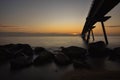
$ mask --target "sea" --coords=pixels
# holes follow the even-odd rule
[[[0,45],[13,44],[17,44],[19,43],[24,44],[28,44],[32,46],[33,48],[35,47],[42,46],[40,47],[51,48],[57,48],[62,46],[65,47],[72,46],[76,46],[85,48],[86,47],[85,43],[81,37],[79,36],[27,36],[21,37],[23,36],[18,37],[14,36],[16,37],[11,36],[13,37],[0,37]],[[117,47],[119,47],[120,45],[120,36],[108,36],[108,40],[109,42],[108,47],[112,48]],[[102,41],[105,41],[104,36],[95,36],[95,41],[92,41],[94,40],[90,39],[90,42]]]
[[[54,62],[49,64],[44,65],[36,67],[35,66],[31,66],[27,68],[20,70],[15,71],[11,71],[10,64],[9,62],[1,65],[0,66],[0,80],[61,80],[61,77],[65,75],[64,74],[72,70],[75,70],[73,66],[73,64],[71,64],[68,66],[57,66]],[[76,46],[86,48],[86,44],[85,43],[80,36],[33,36],[15,37],[11,36],[13,37],[0,37],[0,45],[12,44],[16,44],[20,43],[23,44],[27,44],[31,45],[32,48],[39,47],[37,46],[43,47],[49,50],[53,50],[52,51],[59,49],[62,45],[63,47]],[[97,60],[95,60],[91,63],[95,63],[93,64],[98,66],[94,68],[101,67],[105,69],[108,70],[120,71],[120,63],[110,61],[106,61],[101,63],[101,60],[100,62]],[[108,40],[109,42],[108,47],[114,49],[112,48],[119,47],[120,47],[120,36],[108,36]],[[90,40],[90,42],[103,41],[104,41],[104,36],[95,36],[95,41]]]

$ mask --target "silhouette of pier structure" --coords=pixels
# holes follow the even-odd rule
[[[92,33],[92,37],[94,41],[94,34],[92,29],[93,29],[97,26],[94,26],[95,23],[100,22],[101,22],[102,27],[103,31],[106,44],[108,44],[108,41],[106,32],[104,24],[105,20],[106,21],[110,18],[112,17],[110,16],[105,16],[108,12],[114,8],[120,1],[120,0],[93,0],[89,13],[86,19],[86,21],[84,25],[84,27],[82,31],[81,35],[84,41],[85,40],[88,44],[89,42],[90,36]]]

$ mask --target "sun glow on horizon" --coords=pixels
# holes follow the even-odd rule
[[[71,33],[74,35],[78,35],[80,33]]]
[[[14,32],[33,33],[49,33],[66,34],[77,35],[82,32],[84,25],[87,16],[91,5],[92,0],[68,0],[52,0],[52,2],[49,0],[36,0],[38,1],[30,0],[18,0],[20,1],[14,0],[13,1],[7,0],[2,0],[0,3],[0,8],[1,6],[0,13],[0,32]],[[113,17],[109,20],[105,22],[105,26],[107,25],[111,25],[115,26],[116,25],[120,25],[119,20],[120,22],[120,13],[119,15],[120,9],[120,4],[119,3],[113,10],[106,15],[109,15]],[[112,34],[120,35],[120,27],[104,27],[106,28],[106,32],[111,35]],[[101,25],[96,25],[96,27],[97,28],[93,29],[95,34],[102,35],[103,31],[102,33]]]

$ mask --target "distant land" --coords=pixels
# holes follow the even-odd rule
[[[14,36],[77,36],[81,34],[74,34],[70,33],[72,34],[66,33],[33,33],[19,32],[0,32],[0,37]]]
[[[20,32],[0,32],[0,37],[16,37],[16,36],[20,37],[21,35],[21,37],[28,36],[80,36],[80,33],[75,34],[73,33],[69,34],[71,33],[34,33]],[[120,36],[120,35],[116,34],[109,34],[109,36]],[[102,34],[95,34],[95,36],[102,36]]]

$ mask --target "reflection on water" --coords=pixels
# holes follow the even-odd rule
[[[21,43],[25,44],[23,43],[29,44],[33,47],[40,46],[48,48],[54,48],[64,46],[72,46],[70,45],[75,46],[86,47],[83,41],[80,36],[53,36],[55,37],[51,36],[44,36],[42,37],[0,37],[0,43],[1,45],[12,43]],[[120,46],[120,36],[108,36],[109,43],[108,47],[116,47]],[[104,41],[104,37],[102,36],[95,36],[95,40],[98,41],[102,40],[103,41]]]
[[[4,44],[15,43],[24,43],[29,44],[33,47],[40,46],[48,48],[54,47],[69,46],[73,45],[76,46],[83,46],[84,48],[84,45],[82,41],[81,37],[77,36],[76,37],[72,36],[69,36],[65,37],[67,36],[59,37],[61,36],[57,37],[53,36],[55,37],[45,36],[43,37],[0,37],[1,41],[0,39],[0,44]]]

